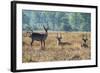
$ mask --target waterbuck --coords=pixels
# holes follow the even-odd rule
[[[88,44],[88,39],[87,34],[83,34],[82,37],[82,42],[81,47],[88,48],[89,47]]]
[[[47,29],[44,25],[43,27],[45,31],[46,32],[42,33],[32,32],[31,36],[30,36],[32,40],[31,45],[31,47],[35,40],[36,41],[40,41],[41,43],[41,48],[45,48],[45,40],[47,39],[48,35],[48,28],[49,30],[48,26]]]
[[[68,45],[72,45],[72,43],[66,41],[62,41],[62,35],[60,34],[59,36],[57,32],[57,38],[56,36],[57,40],[57,45],[60,45],[63,49],[63,46]]]

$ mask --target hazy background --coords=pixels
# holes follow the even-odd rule
[[[49,26],[49,30],[54,31],[71,31],[69,32],[74,31],[83,31],[90,32],[91,30],[91,13],[74,12],[67,12],[51,11],[44,11],[28,10],[22,10],[22,18],[23,30],[25,31],[29,31],[31,27],[32,30],[43,30],[43,25],[47,27],[48,26]]]

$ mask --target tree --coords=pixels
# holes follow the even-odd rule
[[[25,25],[31,26],[33,29],[34,30],[43,30],[43,25],[45,26],[49,26],[49,30],[56,31],[70,31],[68,32],[72,31],[76,32],[74,31],[91,31],[91,14],[89,13],[73,12],[67,12],[53,11],[45,11],[31,10],[23,10],[22,13],[22,20],[23,28],[27,27]]]

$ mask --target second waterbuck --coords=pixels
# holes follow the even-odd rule
[[[31,36],[30,36],[32,40],[31,45],[31,47],[35,40],[36,41],[40,41],[41,45],[41,48],[45,48],[45,40],[47,39],[48,35],[48,26],[47,29],[44,25],[43,27],[45,31],[46,32],[42,33],[32,32]]]
[[[60,45],[63,49],[63,46],[67,45],[71,45],[73,44],[67,41],[62,41],[62,35],[60,33],[59,36],[57,32],[57,38],[56,36],[57,42],[58,47]]]

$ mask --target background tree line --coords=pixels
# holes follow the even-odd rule
[[[91,15],[90,13],[74,12],[67,12],[51,11],[41,11],[27,10],[23,10],[22,13],[22,19],[23,31],[29,31],[30,29],[30,27],[33,31],[36,30],[43,30],[43,25],[45,26],[49,26],[49,30],[54,31],[70,31],[68,32],[75,31],[83,31],[90,32],[91,30]]]

